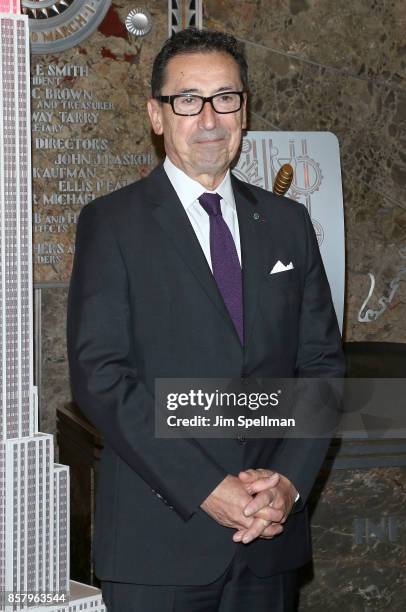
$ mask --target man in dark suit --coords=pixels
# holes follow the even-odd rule
[[[85,414],[103,434],[105,443],[100,467],[94,540],[96,569],[109,612],[225,612],[295,610],[297,590],[297,569],[311,558],[306,501],[328,447],[328,440],[250,439],[165,439],[154,436],[154,383],[157,378],[240,378],[243,383],[257,377],[339,377],[344,373],[340,337],[327,280],[310,219],[304,206],[239,181],[229,171],[240,145],[242,130],[246,127],[247,65],[237,40],[222,33],[189,29],[168,40],[154,62],[149,114],[154,132],[164,138],[167,159],[146,178],[86,206],[80,214],[68,309],[68,349],[73,395]]]

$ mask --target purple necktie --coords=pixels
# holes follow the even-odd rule
[[[222,216],[220,204],[221,196],[216,193],[204,193],[198,198],[200,203],[209,216],[210,220],[210,248],[213,274],[220,292],[233,322],[241,342],[243,345],[243,311],[242,288],[242,274],[239,260],[233,237],[230,230]]]

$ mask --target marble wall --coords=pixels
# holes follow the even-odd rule
[[[347,341],[406,341],[406,88],[406,48],[405,44],[406,6],[402,0],[392,0],[385,2],[360,0],[337,2],[333,0],[249,0],[236,3],[231,0],[205,0],[204,5],[204,26],[226,30],[244,41],[249,63],[251,86],[251,130],[327,130],[335,133],[340,142],[344,193],[347,252],[346,318],[344,334]],[[369,271],[374,275],[375,287],[369,303],[360,311],[370,289]],[[376,321],[362,322],[368,308],[375,311]],[[378,301],[382,298],[391,298],[389,306]]]
[[[348,468],[344,470],[334,470],[328,475],[321,475],[313,493],[313,512],[311,516],[311,524],[313,548],[313,565],[303,568],[299,612],[338,612],[344,609],[350,612],[378,612],[390,609],[394,612],[401,612],[405,609],[406,595],[406,575],[404,570],[406,561],[406,518],[404,510],[406,497],[406,467],[355,469]]]
[[[250,130],[329,130],[336,134],[340,142],[344,193],[347,254],[346,310],[344,337],[345,341],[406,341],[406,110],[406,47],[403,40],[406,27],[406,5],[400,0],[381,2],[317,0],[246,0],[241,2],[205,0],[203,4],[203,26],[226,30],[244,41],[249,64],[251,88],[250,113]],[[167,35],[167,2],[150,1],[147,6],[155,25],[146,38],[128,38],[123,23],[133,4],[128,0],[116,1],[99,30],[80,46],[63,53],[63,61],[92,66],[91,86],[97,96],[114,101],[116,112],[94,128],[85,128],[89,136],[100,136],[115,131],[114,153],[128,151],[134,141],[140,151],[154,151],[145,108],[152,59]],[[65,352],[59,341],[63,341],[65,319],[66,287],[43,289],[42,360],[44,369],[41,388],[43,429],[54,431],[55,411],[58,403],[69,398]],[[149,167],[137,167],[126,173],[126,179],[139,177]],[[99,178],[118,179],[118,171],[100,169]],[[50,378],[46,369],[52,362],[59,365]],[[47,189],[45,182],[35,181],[35,190]],[[373,276],[374,288],[369,301],[365,303],[371,288],[370,272]],[[41,275],[41,280],[52,279],[53,271]],[[38,155],[40,163],[46,164],[44,152]],[[33,63],[52,59],[38,56]],[[53,321],[51,330],[47,325],[50,316]],[[61,271],[69,279],[69,269]],[[37,278],[40,264],[35,266]]]
[[[220,0],[203,0],[204,26],[230,31],[245,43],[251,80],[250,130],[327,130],[335,133],[340,141],[344,192],[347,251],[347,280],[344,337],[345,341],[373,341],[406,342],[406,83],[406,5],[403,0],[342,0]],[[404,610],[406,597],[404,576],[405,556],[404,515],[402,511],[406,485],[404,467],[331,473],[312,519],[315,548],[314,570],[316,577],[303,588],[302,610],[338,610],[344,606],[349,610],[368,612],[387,609]],[[116,0],[104,24],[86,42],[64,54],[64,60],[77,63],[85,61],[94,67],[99,82],[92,84],[100,94],[114,99],[118,111],[115,124],[102,124],[103,130],[118,129],[124,142],[117,149],[128,147],[129,133],[143,151],[151,147],[150,132],[144,108],[152,59],[167,35],[167,1],[149,0],[145,5],[153,17],[155,27],[145,39],[129,39],[122,24],[133,4],[130,0]],[[55,410],[70,399],[65,342],[65,325],[67,290],[66,285],[41,289],[41,430],[55,433]],[[134,181],[145,170],[134,169]],[[123,88],[132,90],[126,98],[121,95]],[[372,291],[369,273],[373,274],[374,286]],[[403,528],[396,523],[400,514]]]

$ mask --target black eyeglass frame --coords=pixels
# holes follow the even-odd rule
[[[210,102],[212,109],[218,114],[229,114],[237,112],[240,110],[243,104],[244,96],[248,91],[244,90],[242,91],[228,91],[220,92],[212,96],[206,97],[195,94],[191,94],[187,93],[165,96],[156,96],[155,99],[160,102],[164,103],[168,103],[171,105],[173,113],[178,116],[195,116],[201,113],[203,109],[206,102]],[[213,101],[214,98],[219,97],[226,94],[238,94],[240,99],[240,104],[238,108],[232,111],[218,111],[214,108]],[[174,107],[174,103],[177,98],[187,98],[192,97],[199,98],[202,102],[201,109],[197,112],[185,114],[176,112]]]

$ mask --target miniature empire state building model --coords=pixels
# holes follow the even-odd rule
[[[21,15],[18,0],[0,0],[0,350],[1,354],[0,367],[0,611],[11,612],[22,610],[57,612],[75,612],[81,610],[106,611],[99,590],[69,580],[69,468],[53,463],[53,436],[38,432],[36,388],[33,383],[33,349],[31,163],[29,63],[29,40],[28,17]]]

